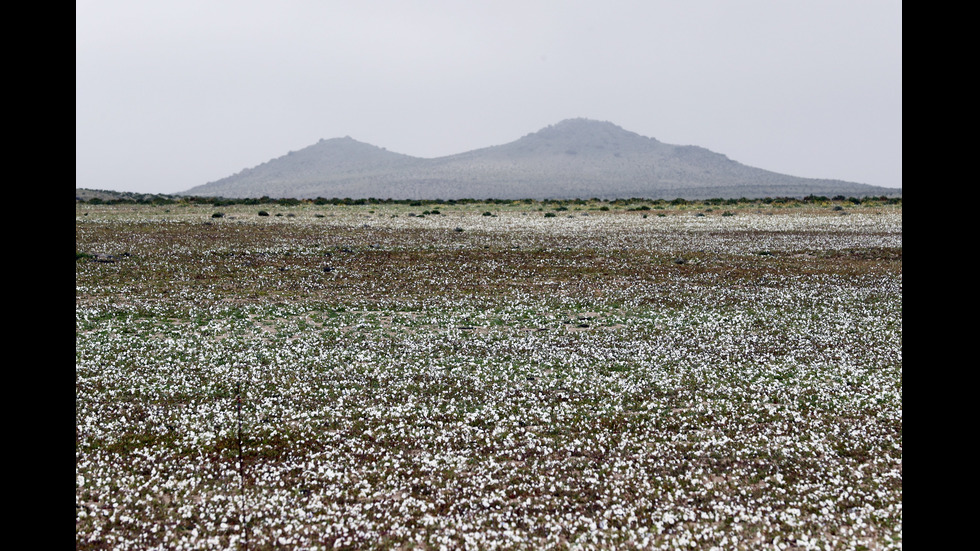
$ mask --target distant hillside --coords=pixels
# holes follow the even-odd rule
[[[96,199],[106,201],[121,201],[144,202],[151,202],[155,200],[164,201],[170,201],[174,200],[174,196],[163,194],[154,194],[135,192],[124,192],[109,190],[100,190],[81,188],[75,188],[76,193],[75,197],[76,201],[89,201]]]
[[[434,159],[418,158],[393,152],[346,137],[325,140],[225,178],[186,190],[183,195],[245,197],[440,199],[487,198],[501,199],[644,198],[683,199],[827,196],[855,196],[902,195],[900,190],[844,181],[796,177],[750,167],[700,147],[671,145],[623,129],[611,123],[582,119],[569,119],[525,136],[513,142]]]

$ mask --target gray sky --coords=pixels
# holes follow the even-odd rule
[[[747,165],[797,176],[839,179],[889,187],[902,187],[902,5],[900,0],[401,0],[76,0],[76,187],[171,194],[224,177],[324,139],[346,136],[400,153],[431,158],[509,142],[567,118],[582,117],[613,122],[622,128],[672,144],[702,146]]]

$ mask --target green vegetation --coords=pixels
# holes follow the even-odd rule
[[[307,199],[285,198],[274,199],[266,196],[259,198],[231,198],[191,196],[142,195],[120,192],[100,192],[100,196],[87,199],[76,197],[76,203],[96,205],[194,205],[208,204],[217,207],[236,205],[267,205],[294,206],[309,204],[321,206],[406,205],[412,206],[459,205],[512,205],[516,203],[527,205],[551,205],[557,201],[526,199],[521,200],[469,199],[441,200],[409,200],[366,198],[357,199],[345,198],[321,198]],[[831,198],[811,195],[804,197],[780,197],[689,200],[677,198],[671,200],[637,198],[606,200],[595,198],[589,200],[577,199],[566,201],[570,204],[585,206],[601,205],[600,209],[607,210],[611,207],[631,207],[630,210],[645,210],[667,206],[688,206],[692,208],[703,208],[720,205],[741,206],[773,205],[794,206],[806,205],[849,206],[868,204],[873,206],[902,204],[902,197],[870,196],[860,198],[839,196]],[[561,202],[557,202],[556,211],[569,210]]]

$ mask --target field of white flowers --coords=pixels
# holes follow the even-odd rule
[[[900,205],[747,206],[727,211],[693,206],[639,211],[590,203],[558,211],[544,204],[295,206],[76,205],[76,549],[901,549],[902,543],[902,214]]]

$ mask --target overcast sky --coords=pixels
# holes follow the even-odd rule
[[[746,165],[797,176],[839,179],[889,187],[902,187],[902,6],[900,0],[400,0],[76,0],[76,187],[171,194],[224,177],[324,139],[347,136],[396,152],[422,157],[435,157],[506,143],[564,119],[580,117],[612,122],[627,130],[671,144],[702,146]]]

